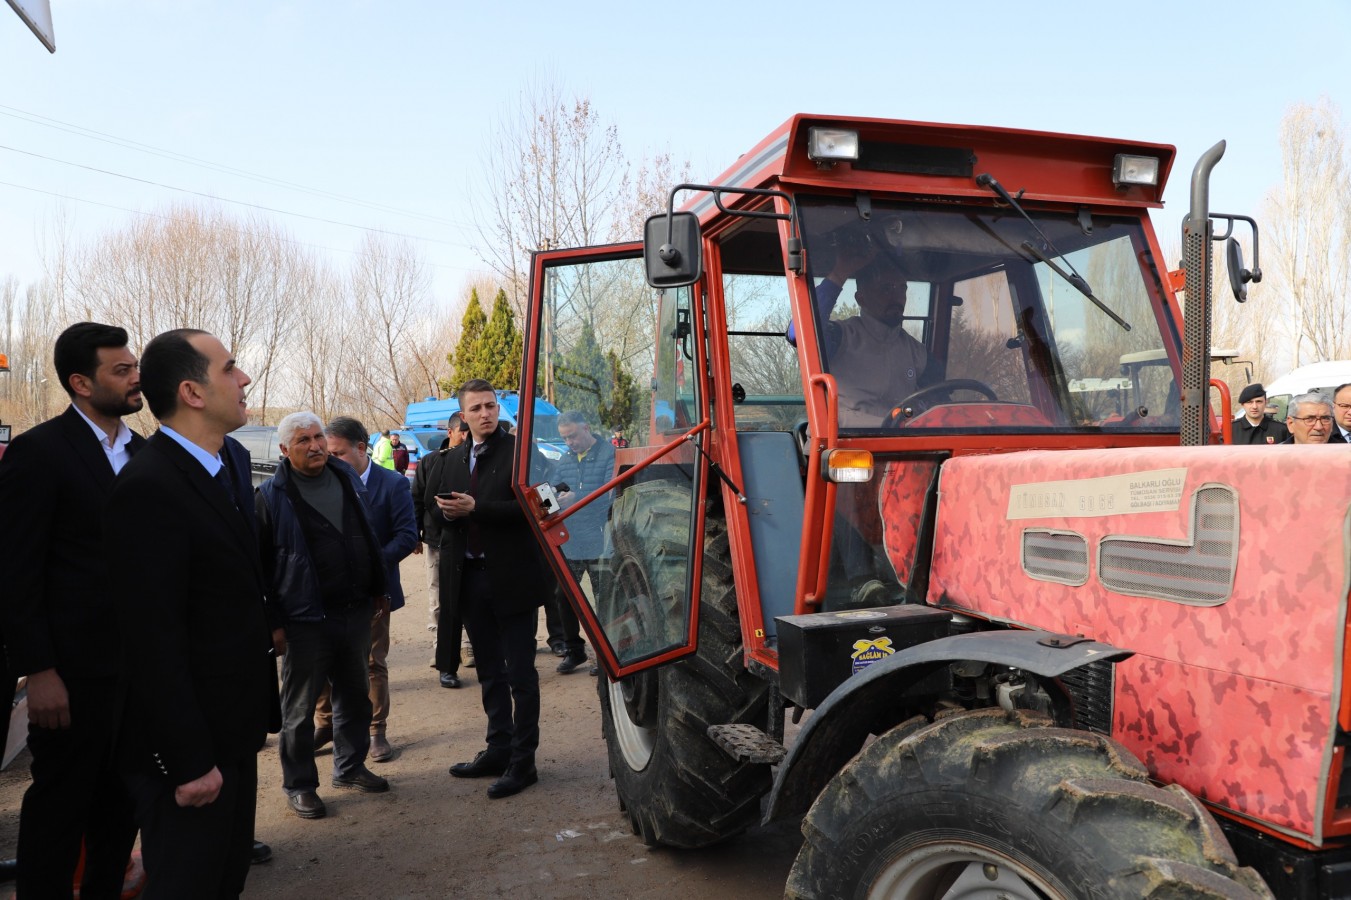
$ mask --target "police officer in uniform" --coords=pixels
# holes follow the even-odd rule
[[[1253,383],[1244,388],[1239,397],[1239,401],[1244,409],[1244,415],[1237,418],[1233,424],[1233,440],[1236,445],[1252,444],[1267,445],[1284,443],[1289,436],[1289,431],[1284,424],[1266,416],[1266,392],[1262,383]]]

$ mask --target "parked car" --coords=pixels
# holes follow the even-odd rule
[[[281,459],[276,426],[244,426],[230,433],[250,452],[252,485],[256,488],[273,476],[280,465]]]

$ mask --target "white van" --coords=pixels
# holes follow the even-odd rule
[[[1265,385],[1267,391],[1268,405],[1276,405],[1276,421],[1285,421],[1288,402],[1292,396],[1312,391],[1321,391],[1331,399],[1337,386],[1351,382],[1351,360],[1319,362],[1299,367]]]

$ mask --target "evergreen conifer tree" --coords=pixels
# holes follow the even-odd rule
[[[460,385],[473,378],[489,378],[487,360],[483,354],[482,341],[487,324],[487,318],[484,312],[476,289],[473,289],[462,320],[460,339],[455,349],[446,356],[453,370],[453,383],[449,388],[448,393],[458,389]]]
[[[514,314],[508,301],[505,290],[499,289],[495,298],[491,316],[483,330],[479,344],[479,357],[482,361],[484,374],[480,376],[489,379],[497,389],[516,390],[520,385],[523,354],[523,334],[516,327]]]

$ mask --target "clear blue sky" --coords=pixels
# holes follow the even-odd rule
[[[1086,3],[1045,0],[1037,3],[795,2],[576,3],[340,0],[51,0],[58,52],[51,56],[5,5],[0,13],[0,148],[0,195],[0,271],[28,283],[41,275],[37,236],[62,205],[82,239],[190,195],[15,152],[34,154],[304,216],[268,214],[344,267],[362,232],[316,218],[417,236],[441,298],[457,301],[463,281],[480,269],[471,199],[494,119],[502,117],[528,83],[542,78],[589,97],[605,121],[615,123],[631,159],[664,151],[691,162],[695,178],[711,178],[793,112],[836,113],[1064,131],[1172,143],[1179,152],[1160,225],[1167,244],[1188,202],[1186,181],[1198,154],[1222,137],[1230,142],[1211,189],[1214,209],[1253,214],[1280,177],[1279,122],[1290,105],[1329,97],[1351,116],[1351,3],[1341,0]],[[92,139],[82,129],[399,211],[391,212],[268,184]],[[30,113],[64,124],[35,124]],[[223,204],[240,217],[251,210]]]

